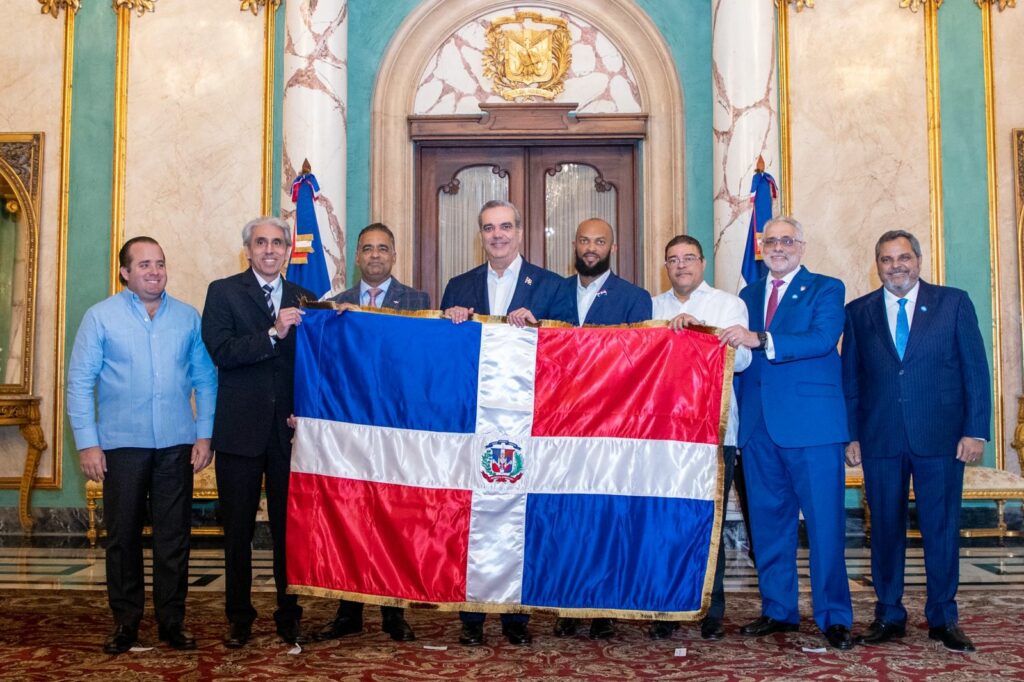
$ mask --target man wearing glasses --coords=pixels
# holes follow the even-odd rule
[[[734,325],[722,331],[722,339],[735,348],[745,347],[754,351],[751,365],[738,379],[740,418],[738,445],[742,449],[763,615],[740,629],[743,635],[760,636],[799,629],[797,553],[799,516],[803,511],[810,549],[810,573],[815,621],[832,647],[846,651],[854,645],[851,635],[852,609],[844,555],[845,520],[844,497],[844,447],[849,438],[837,345],[844,326],[844,285],[837,279],[812,273],[799,265],[806,247],[801,223],[787,216],[767,222],[761,247],[770,274],[744,288],[740,294],[747,307],[751,325]]]
[[[562,278],[554,273],[527,262],[520,253],[523,240],[523,230],[519,211],[511,202],[492,199],[484,204],[478,216],[480,235],[487,262],[450,280],[445,287],[440,306],[446,318],[457,324],[464,322],[474,314],[506,316],[510,324],[521,327],[545,319],[564,319],[565,314],[558,311],[558,293]],[[527,645],[533,641],[528,628],[528,614],[501,614],[502,633],[512,645]],[[484,613],[461,612],[462,628],[459,640],[463,646],[478,646],[484,643]]]
[[[705,262],[701,243],[689,235],[677,235],[668,242],[665,252],[665,266],[672,288],[653,298],[653,319],[670,320],[673,329],[679,330],[693,324],[727,328],[736,325],[746,328],[748,324],[747,307],[738,296],[709,286],[704,280]],[[723,623],[725,604],[724,592],[725,548],[724,537],[720,535],[718,556],[710,607],[701,624],[701,637],[706,640],[721,640],[725,634]],[[738,409],[734,391],[731,398],[723,451],[725,470],[723,500],[727,500],[732,483],[736,456]],[[648,635],[652,639],[668,639],[677,627],[677,623],[657,621],[650,626]],[[734,370],[738,374],[751,364],[752,352],[748,347],[740,346],[736,348]]]

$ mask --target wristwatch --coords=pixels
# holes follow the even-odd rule
[[[280,337],[279,336],[276,326],[271,326],[268,331],[268,334],[271,339],[276,340]]]
[[[755,349],[760,350],[765,349],[767,342],[768,338],[768,334],[762,330],[761,332],[757,332],[757,336],[759,341],[759,346]]]

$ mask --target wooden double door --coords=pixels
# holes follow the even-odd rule
[[[485,257],[478,234],[477,218],[480,208],[487,200],[502,199],[512,201],[522,213],[524,232],[523,254],[530,261],[562,275],[574,274],[573,238],[577,224],[592,216],[606,220],[613,228],[619,248],[612,261],[613,270],[633,282],[640,278],[638,218],[638,142],[633,140],[575,140],[563,144],[548,140],[491,141],[468,144],[441,142],[417,144],[417,206],[415,287],[428,291],[437,306],[447,280],[484,262]]]

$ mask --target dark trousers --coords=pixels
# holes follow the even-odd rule
[[[104,520],[107,531],[106,564],[108,599],[116,624],[137,628],[143,616],[145,587],[142,544],[142,534],[148,503],[153,524],[153,601],[158,624],[164,628],[183,623],[188,583],[188,564],[190,549],[191,504],[193,485],[190,444],[159,449],[131,448],[112,449],[105,452],[107,469],[103,484]]]
[[[226,617],[231,623],[251,624],[257,615],[251,600],[252,574],[252,543],[255,531],[255,519],[261,495],[261,484],[265,483],[269,520],[273,546],[273,572],[277,595],[277,608],[273,616],[278,625],[301,619],[302,610],[295,595],[287,594],[286,549],[285,535],[290,467],[290,445],[277,433],[283,429],[279,427],[272,433],[265,451],[254,456],[217,452],[215,465],[220,508],[224,531]]]
[[[877,598],[874,617],[886,623],[904,624],[908,615],[902,603],[905,563],[909,481],[912,475],[918,521],[923,540],[927,595],[925,614],[930,627],[937,627],[958,623],[958,611],[955,599],[959,580],[959,545],[961,497],[965,465],[950,453],[938,456],[921,456],[912,454],[904,430],[893,437],[891,457],[868,456],[862,460],[867,503],[871,513],[872,548],[871,557],[872,580]]]
[[[336,614],[336,618],[355,618],[362,619],[364,607],[364,603],[341,599]],[[404,615],[404,609],[400,607],[380,606],[382,618],[386,619],[394,617],[400,617]]]
[[[799,448],[785,448],[773,443],[762,418],[743,449],[743,464],[746,477],[763,615],[788,623],[799,623],[797,559],[799,514],[803,511],[810,549],[810,577],[815,622],[822,631],[833,625],[852,626],[852,607],[845,560],[844,447],[839,443]]]
[[[459,611],[460,620],[464,623],[483,623],[486,617],[486,613]],[[516,614],[504,613],[500,615],[501,624],[506,624],[516,622],[521,622],[525,623],[529,621],[529,614]]]
[[[726,559],[725,558],[724,521],[725,511],[724,507],[727,503],[733,479],[737,448],[733,446],[723,446],[724,470],[723,511],[722,531],[719,537],[719,549],[710,606],[706,616],[719,620],[723,620],[725,609],[724,580]]]

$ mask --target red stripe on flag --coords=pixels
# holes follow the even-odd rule
[[[715,444],[719,442],[722,376],[726,354],[715,336],[690,330],[675,332],[668,329],[551,329],[539,330],[536,367],[533,436],[608,437],[669,440]]]
[[[325,589],[430,602],[465,602],[468,541],[472,492],[467,490],[433,489],[378,483],[293,472],[290,477],[287,535],[287,571],[289,584],[321,587]]]

